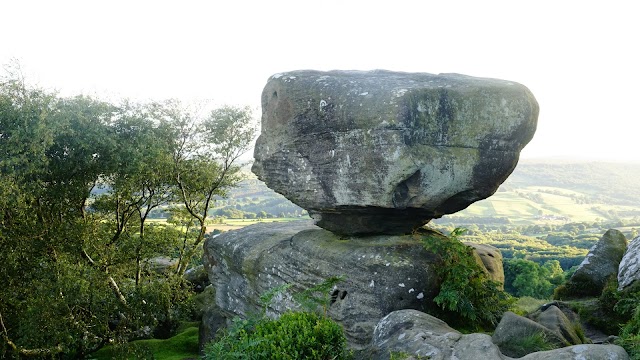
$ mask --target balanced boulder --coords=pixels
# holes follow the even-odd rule
[[[535,98],[527,88],[514,82],[452,74],[401,73],[377,70],[368,72],[354,71],[297,71],[271,76],[262,94],[262,132],[255,146],[253,172],[271,188],[307,210],[320,227],[342,234],[407,233],[433,219],[462,210],[474,202],[489,197],[516,167],[520,151],[531,139],[535,131],[539,109]]]

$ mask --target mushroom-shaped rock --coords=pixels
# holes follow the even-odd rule
[[[401,73],[377,70],[368,72],[354,71],[297,71],[271,76],[262,94],[262,131],[255,148],[253,172],[271,188],[307,210],[320,227],[342,234],[407,233],[435,218],[462,210],[474,202],[489,197],[515,168],[521,150],[531,139],[535,131],[539,108],[534,96],[527,88],[514,82],[452,74]]]

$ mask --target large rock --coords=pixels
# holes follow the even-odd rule
[[[399,73],[378,70],[369,72],[349,71],[298,71],[275,75],[270,78],[262,94],[262,132],[255,146],[253,172],[271,188],[307,210],[320,227],[343,234],[386,233],[391,234],[407,233],[435,218],[462,210],[472,203],[492,195],[517,165],[520,150],[532,139],[537,124],[538,104],[528,88],[514,82],[453,74]]]
[[[525,340],[535,336],[541,337],[547,345],[554,348],[558,348],[570,345],[561,335],[546,327],[530,319],[515,314],[511,312],[506,312],[492,335],[492,342],[499,346],[503,354],[515,357],[520,357],[537,350],[533,348],[526,348],[521,345]]]
[[[599,296],[610,278],[617,276],[620,263],[627,247],[627,239],[621,232],[615,229],[609,229],[602,237],[590,250],[585,258],[566,284],[566,292],[571,296]]]
[[[527,315],[527,317],[557,334],[566,344],[577,345],[584,343],[584,336],[581,338],[577,330],[582,328],[579,315],[572,311],[566,304],[554,301],[554,302],[546,304],[536,311]]]
[[[425,250],[419,241],[411,236],[389,236],[381,235],[364,238],[342,238],[330,232],[313,225],[312,221],[297,221],[286,223],[267,223],[253,225],[206,240],[204,260],[212,283],[216,289],[216,304],[228,318],[238,315],[242,317],[261,311],[259,297],[268,291],[284,284],[291,284],[293,291],[302,291],[320,283],[333,276],[344,276],[345,280],[339,283],[328,296],[332,296],[327,312],[329,316],[343,325],[350,346],[357,350],[366,347],[370,342],[374,327],[380,318],[392,311],[405,308],[424,309],[429,307],[440,287],[433,268],[437,258]],[[296,307],[288,291],[284,296],[275,296],[266,313],[276,316]]]
[[[379,235],[364,237],[341,237],[316,226],[310,221],[297,221],[286,223],[268,223],[252,225],[239,230],[228,232],[206,241],[204,261],[212,283],[216,290],[216,304],[228,319],[237,315],[243,317],[261,310],[259,299],[262,294],[283,284],[291,284],[294,291],[302,291],[320,283],[332,276],[344,276],[345,280],[337,285],[330,294],[331,301],[327,312],[329,316],[343,325],[350,347],[360,351],[369,345],[374,327],[381,318],[392,311],[402,309],[414,309],[427,310],[433,305],[432,300],[439,292],[439,281],[432,268],[438,264],[438,257],[426,250],[416,235]],[[268,309],[268,314],[277,315],[296,307],[289,295],[275,297]]]
[[[372,342],[370,359],[377,360],[389,360],[391,353],[406,353],[415,359],[426,358],[433,360],[446,360],[450,359],[465,360],[508,360],[512,358],[502,354],[489,335],[483,334],[472,334],[464,335],[451,328],[444,322],[427,314],[412,310],[400,310],[389,314],[382,319],[376,326]],[[576,345],[547,351],[535,352],[519,358],[525,360],[625,360],[630,359],[624,349],[616,345]]]
[[[577,330],[581,325],[577,320],[571,321],[557,306],[552,305],[543,310],[530,315],[530,318],[546,328],[552,331],[556,334],[566,343],[573,345],[583,344],[583,341],[578,334]]]
[[[631,241],[619,265],[619,269],[617,277],[618,279],[618,290],[621,291],[637,283],[637,280],[640,279],[640,235]]]
[[[404,353],[419,358],[427,358],[433,360],[446,360],[450,359],[467,360],[484,359],[482,360],[505,359],[497,347],[491,341],[491,336],[484,334],[478,334],[464,335],[450,327],[444,322],[430,315],[414,310],[400,310],[391,313],[381,319],[375,328],[372,343],[370,360],[389,360],[392,353]]]

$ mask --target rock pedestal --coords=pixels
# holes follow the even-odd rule
[[[216,304],[227,318],[261,312],[260,296],[282,284],[290,284],[291,288],[281,296],[275,297],[267,309],[268,314],[278,315],[288,310],[298,308],[289,295],[293,292],[305,290],[318,284],[333,276],[344,276],[344,280],[336,285],[328,295],[330,299],[327,314],[343,326],[350,346],[357,350],[366,348],[370,343],[374,327],[378,320],[392,311],[402,309],[428,310],[433,305],[432,300],[439,290],[439,281],[433,269],[438,263],[437,257],[425,250],[419,239],[412,235],[397,236],[379,235],[365,237],[342,237],[316,226],[310,221],[298,221],[286,223],[270,223],[258,224],[222,234],[206,241],[204,259],[211,281],[216,290]]]
[[[514,82],[452,74],[403,73],[384,71],[361,72],[357,71],[296,71],[272,76],[262,94],[262,132],[255,146],[253,172],[271,188],[307,210],[320,227],[342,234],[407,233],[433,219],[462,210],[472,203],[491,196],[516,167],[520,151],[532,138],[537,125],[538,104],[527,88]]]

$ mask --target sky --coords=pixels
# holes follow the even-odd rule
[[[110,99],[130,98],[142,101],[175,98],[187,101],[211,100],[216,104],[249,105],[259,114],[261,92],[268,78],[275,73],[304,69],[331,70],[362,70],[383,69],[408,72],[455,73],[516,81],[528,87],[536,97],[540,110],[536,135],[522,153],[522,158],[566,158],[587,160],[640,162],[637,140],[640,133],[640,119],[637,111],[640,79],[640,21],[633,1],[463,0],[411,1],[400,0],[248,1],[189,1],[97,0],[69,1],[1,0],[0,5],[0,66],[17,59],[29,83],[58,91],[63,97],[84,94]]]

